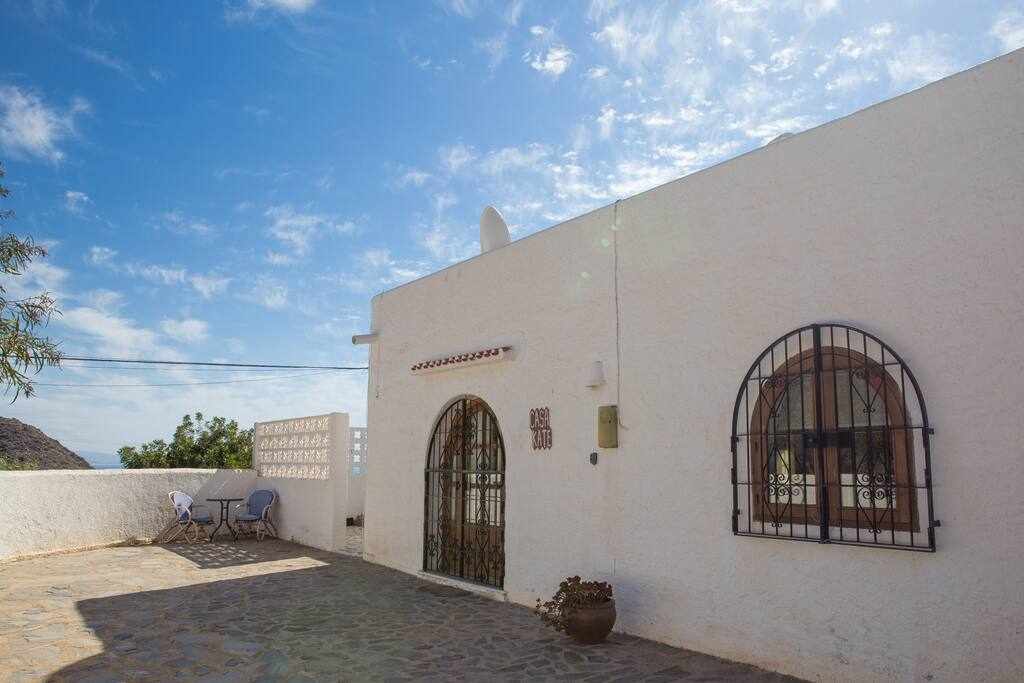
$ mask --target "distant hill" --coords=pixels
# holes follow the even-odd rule
[[[34,465],[37,469],[92,469],[88,462],[37,428],[13,418],[0,418],[0,454],[8,459],[18,463]]]

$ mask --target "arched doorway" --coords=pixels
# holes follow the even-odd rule
[[[505,452],[499,426],[492,410],[482,399],[465,395],[450,403],[436,423],[428,447],[425,478],[424,570],[500,588],[503,586],[505,562],[504,546],[505,498]]]

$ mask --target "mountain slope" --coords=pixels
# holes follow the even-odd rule
[[[82,458],[34,426],[23,423],[17,419],[0,417],[0,455],[16,463],[33,465],[38,469],[91,469],[90,465]]]

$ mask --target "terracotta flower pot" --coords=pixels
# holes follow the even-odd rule
[[[617,616],[614,598],[605,603],[589,607],[577,607],[566,609],[565,618],[566,632],[577,641],[584,644],[594,644],[602,642],[612,630]]]

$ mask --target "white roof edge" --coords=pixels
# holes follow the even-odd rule
[[[816,131],[835,125],[877,108],[883,107],[931,88],[950,80],[958,78],[996,62],[1024,56],[1024,47],[1021,47],[905,92],[869,105],[844,115],[816,125],[785,137],[780,136],[768,143],[682,176],[670,180],[628,197],[617,199],[609,203],[534,232],[519,239],[487,252],[481,253],[448,265],[438,270],[382,291],[370,298],[372,302],[383,296],[432,277],[439,275],[455,267],[475,260],[515,245],[521,242],[567,225],[572,222],[598,212],[610,209],[617,203],[629,201],[665,187],[717,169],[728,164],[734,163],[748,156],[764,152]]]

